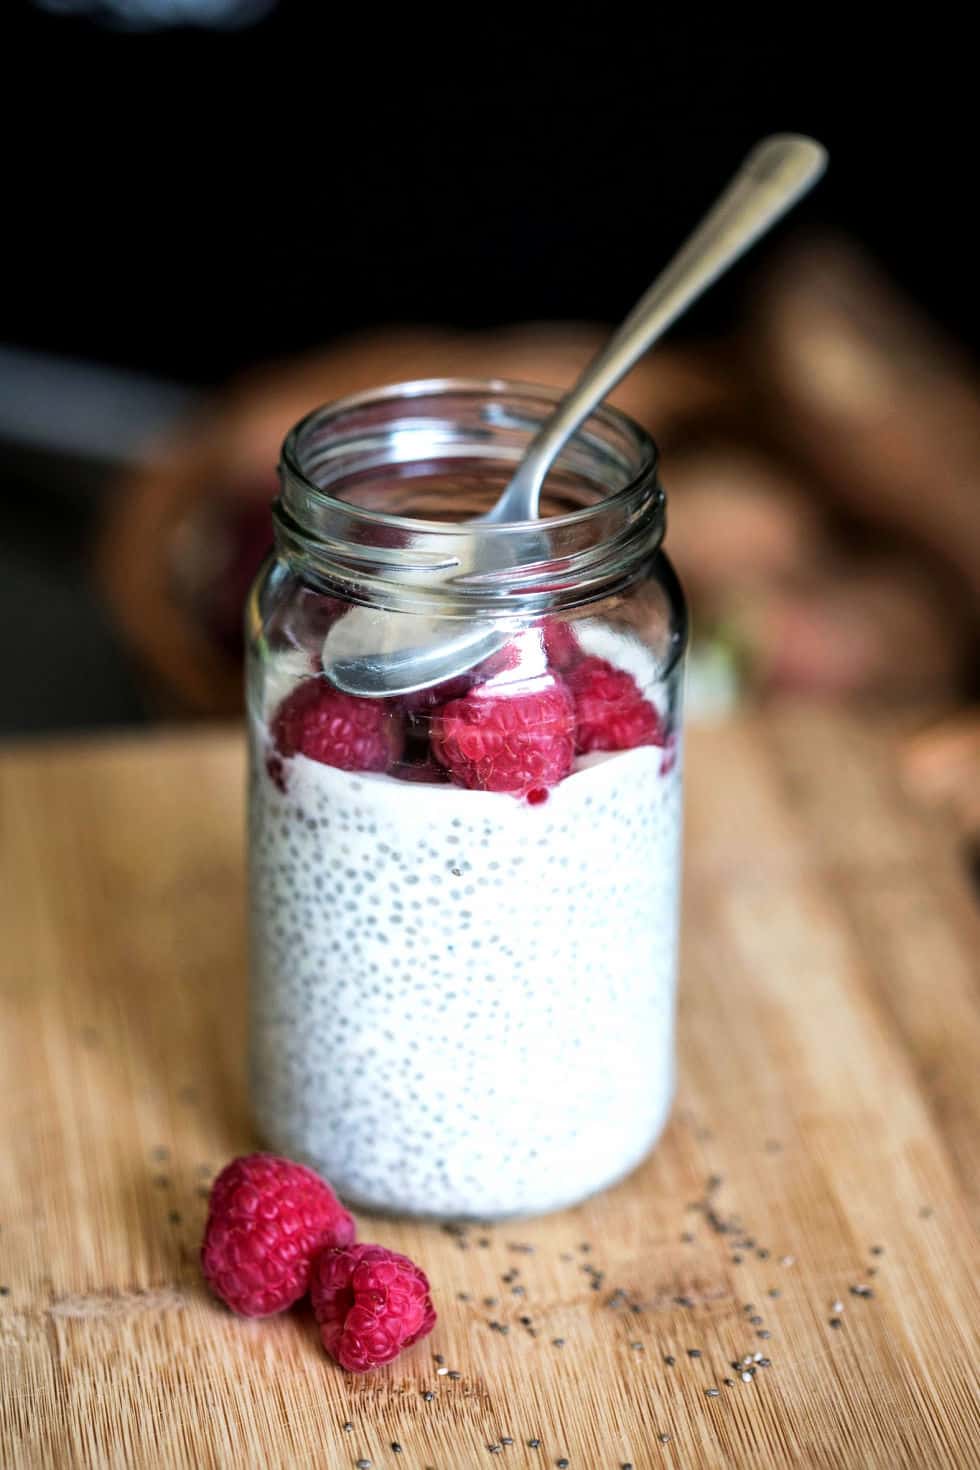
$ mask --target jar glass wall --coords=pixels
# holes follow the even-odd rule
[[[661,546],[665,511],[652,442],[623,416],[604,409],[587,421],[548,477],[540,524],[461,529],[491,506],[556,395],[506,383],[449,382],[403,385],[317,411],[291,433],[284,448],[275,551],[248,603],[250,752],[251,1084],[256,1119],[269,1146],[316,1166],[348,1201],[370,1208],[475,1218],[550,1210],[582,1198],[630,1170],[657,1139],[672,1097],[681,810],[681,680],[686,630],[683,597]],[[451,681],[393,698],[363,699],[338,691],[323,674],[324,649],[364,607],[383,644],[403,642],[414,618],[450,632],[479,619],[500,632],[498,650]]]

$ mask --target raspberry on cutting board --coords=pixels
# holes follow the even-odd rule
[[[432,753],[459,786],[521,795],[553,786],[570,772],[574,755],[574,709],[567,689],[561,680],[556,678],[542,687],[522,692],[492,692],[489,686],[479,687],[461,699],[453,700],[434,713],[430,731]]]
[[[335,689],[323,676],[302,682],[282,701],[272,721],[272,734],[279,757],[288,758],[300,753],[313,760],[347,771],[385,772],[400,757],[404,742],[402,712],[390,701],[362,699]]]
[[[426,1275],[407,1257],[378,1245],[359,1244],[325,1250],[314,1263],[310,1289],[312,1305],[325,1349],[348,1372],[363,1372],[391,1361],[403,1350],[430,1332],[437,1320]]]
[[[565,677],[574,702],[577,752],[624,750],[646,745],[664,746],[667,734],[665,725],[656,707],[644,697],[636,681],[631,674],[596,656],[588,656],[568,670]]]
[[[307,1292],[313,1258],[326,1247],[348,1245],[355,1239],[356,1225],[325,1181],[307,1167],[270,1154],[258,1153],[233,1159],[214,1180],[201,1256],[203,1274],[213,1292],[237,1314],[253,1317],[270,1315],[288,1308]]]

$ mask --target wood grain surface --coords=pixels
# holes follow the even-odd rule
[[[814,709],[788,708],[773,717],[702,730],[690,738],[679,1095],[662,1145],[627,1182],[578,1209],[551,1218],[462,1229],[362,1217],[362,1234],[408,1252],[429,1270],[441,1318],[433,1336],[386,1370],[353,1379],[329,1363],[303,1310],[264,1323],[236,1321],[206,1294],[196,1266],[209,1177],[230,1156],[253,1146],[244,1085],[245,979],[241,738],[225,731],[10,749],[0,757],[0,1007],[0,1462],[3,1466],[352,1467],[362,1458],[378,1470],[465,1470],[486,1465],[604,1470],[622,1467],[967,1466],[980,1464],[977,1214],[980,1209],[980,924],[950,828],[913,808],[900,789],[889,728]]]

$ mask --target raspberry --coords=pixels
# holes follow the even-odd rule
[[[550,667],[561,672],[566,671],[582,658],[582,650],[575,633],[570,625],[555,617],[547,617],[540,625],[542,639]]]
[[[356,1225],[326,1183],[309,1168],[272,1155],[260,1153],[236,1158],[224,1168],[213,1183],[201,1257],[203,1273],[213,1292],[238,1314],[253,1317],[266,1316],[289,1307],[307,1292],[313,1258],[323,1247],[348,1244],[355,1239]]]
[[[576,750],[581,753],[599,750],[622,750],[644,745],[664,746],[666,731],[658,711],[642,694],[633,676],[596,656],[588,656],[568,672],[567,681],[574,700],[576,723]]]
[[[313,1309],[325,1350],[349,1372],[363,1372],[393,1360],[400,1352],[431,1331],[436,1320],[426,1275],[406,1256],[377,1245],[361,1244],[324,1250],[314,1264],[310,1289]]]
[[[274,717],[272,731],[276,747],[280,755],[287,758],[299,753],[319,762],[347,771],[386,771],[402,752],[403,728],[400,715],[388,702],[364,699],[339,691],[322,677],[300,683],[281,703]]]
[[[523,797],[533,789],[551,787],[569,773],[574,755],[574,711],[568,691],[559,679],[550,685],[532,692],[491,694],[477,689],[462,699],[450,702],[433,716],[431,730],[431,751],[457,784],[473,789],[507,792]]]

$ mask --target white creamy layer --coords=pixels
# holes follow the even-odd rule
[[[476,1217],[550,1210],[611,1183],[641,1158],[665,1122],[672,1093],[681,786],[679,766],[662,775],[663,751],[652,747],[584,758],[540,807],[500,794],[342,772],[299,756],[285,763],[287,791],[282,794],[265,773],[268,729],[255,723],[252,803],[253,983],[253,1090],[260,1123],[271,1146],[311,1161],[348,1200],[379,1208]]]

